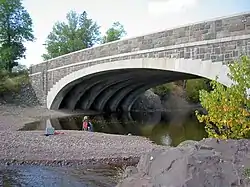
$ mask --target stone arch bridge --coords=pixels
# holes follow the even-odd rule
[[[87,110],[91,109],[100,111],[107,110],[114,112],[118,109],[129,111],[134,102],[141,93],[154,86],[172,81],[202,77],[213,79],[217,76],[219,77],[218,81],[227,86],[231,85],[231,82],[227,75],[228,71],[227,62],[237,59],[242,55],[250,55],[250,13],[243,13],[236,15],[230,16],[188,25],[142,36],[133,38],[120,40],[95,47],[78,51],[52,59],[30,67],[30,74],[32,85],[40,102],[48,108],[53,109],[67,108],[73,110],[77,108]]]

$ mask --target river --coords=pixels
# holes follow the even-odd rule
[[[27,165],[21,166],[0,166],[0,186],[7,187],[68,187],[112,187],[116,185],[118,176],[117,174],[119,170],[115,168],[109,168],[89,169],[81,168],[63,167],[31,166]]]
[[[161,145],[167,145],[176,146],[183,141],[188,140],[200,140],[207,136],[203,124],[199,123],[193,113],[178,111],[173,112],[134,112],[128,113],[116,114],[90,115],[89,117],[93,125],[95,132],[100,132],[113,134],[128,135],[128,134],[147,137],[155,143]],[[73,116],[61,118],[53,119],[47,119],[43,121],[40,121],[27,124],[20,130],[28,131],[37,130],[45,130],[47,124],[54,126],[55,130],[82,130],[82,123],[83,115],[79,115],[77,116]]]
[[[94,132],[100,132],[114,134],[128,135],[128,134],[147,137],[148,138],[157,144],[176,146],[183,141],[188,140],[200,140],[206,136],[204,125],[199,123],[194,115],[189,112],[177,111],[173,112],[136,112],[116,114],[93,115],[89,116],[93,125]],[[81,187],[112,187],[117,183],[117,179],[120,175],[121,171],[119,168],[90,169],[82,168],[60,167],[55,167],[33,166],[25,165],[23,166],[0,166],[0,185],[3,184],[7,187],[25,186],[30,187],[38,187],[42,186],[51,187],[59,187],[63,186],[68,187]],[[57,130],[81,130],[83,115],[79,115],[77,116],[73,116],[54,119],[48,119],[27,124],[20,131],[45,130],[46,126],[51,125]]]

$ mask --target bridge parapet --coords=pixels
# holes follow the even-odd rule
[[[35,65],[31,67],[31,74],[37,73],[43,71],[45,66],[49,70],[76,63],[78,62],[87,61],[100,58],[129,53],[139,51],[152,49],[164,47],[173,46],[177,47],[181,44],[195,43],[201,41],[207,41],[216,39],[220,39],[228,37],[239,36],[250,34],[250,13],[244,13],[246,14],[237,15],[229,17],[219,18],[213,20],[200,22],[199,23],[191,24],[182,27],[170,29],[163,31],[129,39],[121,40],[82,50],[67,54],[47,61],[40,64]]]

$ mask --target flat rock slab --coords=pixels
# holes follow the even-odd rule
[[[155,145],[145,138],[133,136],[128,136],[112,135],[100,133],[94,133],[82,131],[60,131],[66,133],[61,135],[44,136],[42,131],[0,131],[0,162],[4,163],[20,163],[39,164],[44,163],[48,165],[54,163],[69,164],[74,162],[79,163],[95,162],[100,164],[101,159],[105,162],[115,162],[120,159],[138,158],[142,155],[160,146]]]
[[[142,156],[138,164],[137,168],[130,168],[125,171],[124,180],[117,187],[199,187],[246,187],[250,186],[250,140],[226,140],[206,139],[199,142],[189,141],[184,142],[175,148],[169,148],[160,151],[158,150]]]

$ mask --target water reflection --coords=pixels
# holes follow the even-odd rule
[[[74,186],[75,187],[108,187],[115,186],[117,182],[117,171],[115,168],[111,169],[112,168],[106,169],[95,169],[89,170],[91,169],[75,168],[58,167],[24,166],[6,166],[0,165],[0,186],[9,187],[37,187],[41,186],[52,187],[60,187],[64,186],[70,187]]]
[[[178,111],[180,112],[135,112],[118,114],[104,115],[96,115],[90,116],[91,121],[93,125],[95,132],[100,132],[114,134],[119,134],[126,135],[130,133],[133,135],[144,136],[150,138],[154,142],[158,144],[165,145],[170,145],[175,146],[183,141],[188,140],[200,140],[206,136],[204,125],[199,123],[194,115],[184,112]],[[51,125],[57,130],[82,130],[82,122],[83,116],[71,116],[71,117],[52,119],[26,124],[21,130],[44,130],[46,126]]]

